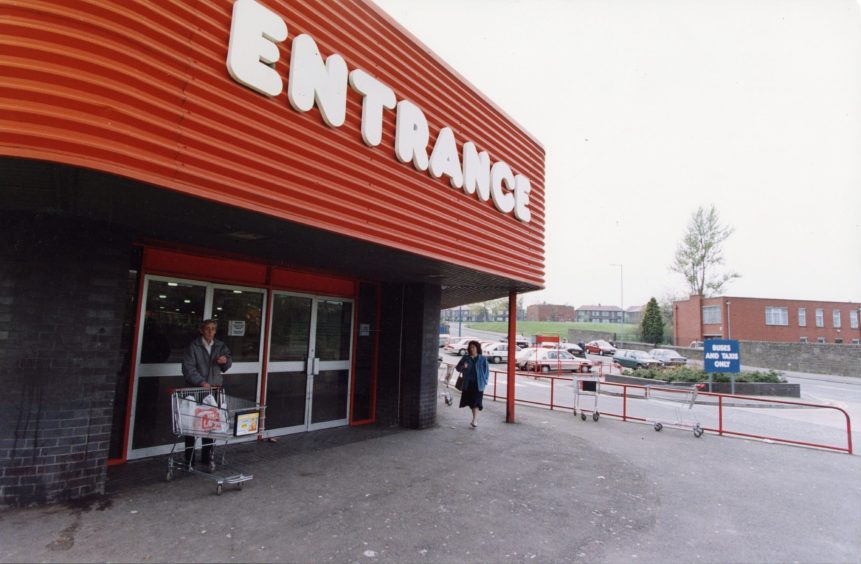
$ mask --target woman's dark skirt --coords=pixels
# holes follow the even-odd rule
[[[471,378],[466,379],[464,388],[462,392],[459,407],[461,408],[465,407],[476,408],[483,411],[482,399],[483,401],[483,392],[479,391],[477,387],[477,381]]]

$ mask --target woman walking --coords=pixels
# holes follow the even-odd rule
[[[463,388],[459,407],[470,407],[472,414],[471,428],[476,428],[478,413],[482,408],[483,393],[489,378],[489,367],[486,359],[482,354],[481,344],[474,340],[468,343],[468,354],[457,363],[456,370],[463,375]]]

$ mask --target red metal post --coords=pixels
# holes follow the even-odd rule
[[[719,427],[718,432],[719,430],[719,435],[723,436],[723,395],[718,395],[718,409]]]
[[[513,289],[509,295],[509,302],[508,315],[509,319],[508,332],[508,350],[507,373],[507,394],[506,423],[515,423],[515,356],[517,305],[516,304],[517,292]]]

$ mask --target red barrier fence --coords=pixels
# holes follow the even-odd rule
[[[704,392],[694,393],[695,404],[685,404],[691,397],[692,387],[654,386],[601,382],[598,410],[601,415],[634,422],[657,423],[665,420],[665,425],[672,427],[673,423],[659,417],[668,405],[673,407],[677,416],[701,418],[696,423],[702,430],[724,436],[732,436],[842,452],[853,453],[850,415],[845,410],[837,406],[779,399]],[[577,377],[558,374],[536,374],[532,372],[515,374],[533,385],[548,389],[548,400],[520,397],[516,398],[517,403],[555,409],[574,410],[572,383]],[[499,380],[506,381],[507,371],[491,370],[491,379],[485,391],[485,398],[495,401],[506,400],[505,387]],[[790,409],[791,412],[772,412],[776,419],[763,418],[756,408]],[[845,446],[822,441],[823,437],[841,436],[845,420]],[[836,419],[842,421],[827,418],[823,424],[822,411],[837,412]],[[792,413],[792,417],[780,418],[780,413]],[[597,365],[595,371],[601,374],[604,365]],[[689,426],[678,420],[679,426]],[[581,408],[580,412],[593,413]],[[442,364],[441,370],[450,365]]]

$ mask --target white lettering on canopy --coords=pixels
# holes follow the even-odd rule
[[[309,111],[316,103],[326,124],[332,127],[340,127],[345,122],[348,72],[346,63],[341,55],[333,54],[324,63],[316,44],[310,36],[303,34],[293,39],[288,90],[288,99],[295,109],[302,112]]]
[[[235,80],[258,92],[271,96],[278,96],[284,87],[277,71],[269,65],[273,65],[278,61],[280,54],[276,44],[287,39],[287,26],[278,15],[252,0],[238,0],[234,3],[227,62],[227,67],[230,74]]]
[[[382,137],[383,109],[394,109],[397,101],[393,90],[361,69],[357,69],[350,72],[349,81],[352,89],[363,96],[361,130],[363,141],[369,146],[373,147],[380,144]]]
[[[340,127],[346,122],[347,84],[362,97],[361,135],[364,143],[373,148],[382,141],[383,110],[396,110],[394,154],[401,163],[411,163],[417,171],[428,171],[433,178],[448,177],[452,187],[477,196],[482,201],[492,200],[494,207],[505,215],[513,212],[516,219],[525,223],[531,220],[529,205],[531,182],[523,174],[515,175],[507,163],[500,161],[491,164],[487,151],[479,152],[473,142],[467,141],[463,144],[462,159],[458,157],[457,144],[454,131],[445,125],[439,131],[430,156],[427,151],[430,138],[428,122],[421,108],[407,100],[398,101],[392,89],[360,68],[350,72],[343,57],[332,53],[325,61],[312,37],[302,34],[293,39],[287,93],[289,103],[297,111],[306,112],[317,106],[324,122],[331,127]],[[274,97],[283,92],[283,81],[274,67],[279,59],[278,43],[288,39],[287,27],[282,18],[254,0],[235,0],[226,65],[230,76],[238,82],[259,93]]]
[[[431,175],[435,178],[439,178],[443,175],[450,177],[450,184],[453,188],[460,189],[463,185],[463,174],[461,164],[457,152],[455,137],[450,127],[445,127],[440,130],[431,155],[429,163],[429,170]]]

